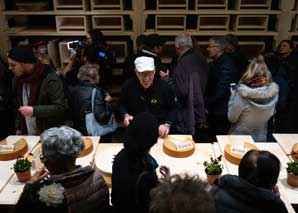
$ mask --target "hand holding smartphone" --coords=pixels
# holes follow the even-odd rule
[[[233,91],[236,91],[237,89],[237,84],[236,83],[232,83],[231,82],[230,87]]]

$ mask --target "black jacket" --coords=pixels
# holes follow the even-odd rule
[[[285,205],[278,195],[267,189],[255,186],[249,183],[237,176],[233,175],[223,175],[218,181],[212,191],[214,195],[216,208],[217,213],[234,213],[238,212],[249,213],[255,212],[253,213],[273,212],[280,213],[287,212]]]
[[[170,87],[167,83],[159,79],[154,79],[152,86],[145,91],[139,82],[139,81],[136,77],[127,81],[123,87],[120,99],[120,110],[123,116],[127,113],[133,116],[141,112],[149,112],[153,114],[158,120],[160,125],[166,122],[170,123],[174,123],[175,119],[176,102],[175,100],[174,93]]]
[[[78,130],[84,135],[88,135],[87,133],[85,121],[85,115],[90,112],[91,112],[92,108],[91,103],[92,92],[93,88],[96,88],[95,102],[94,107],[94,114],[96,119],[99,123],[103,124],[107,123],[112,113],[111,107],[109,103],[104,100],[106,95],[104,90],[96,87],[89,83],[90,82],[84,81],[86,82],[81,82],[76,86],[70,89],[71,97],[71,111],[73,115],[74,127]]]

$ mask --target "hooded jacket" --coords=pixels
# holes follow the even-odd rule
[[[236,92],[236,94],[231,96],[228,105],[228,118],[232,125],[230,129],[228,134],[233,135],[251,135],[255,141],[260,142],[266,141],[267,129],[267,123],[270,118],[274,113],[275,107],[277,103],[278,97],[278,93],[279,89],[277,84],[273,82],[269,84],[261,87],[252,88],[244,84],[240,84]]]
[[[214,184],[216,184],[212,190],[213,195],[214,193],[216,212],[219,213],[223,212],[226,213],[235,213],[237,212],[248,213],[274,212],[278,213],[287,212],[285,205],[278,195],[267,189],[255,186],[251,184],[237,176],[233,175],[224,175]]]

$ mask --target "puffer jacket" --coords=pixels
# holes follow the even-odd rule
[[[91,103],[92,93],[93,88],[96,88],[95,102],[94,107],[94,114],[97,121],[101,124],[106,124],[109,120],[112,113],[111,105],[107,102],[105,100],[106,95],[104,90],[100,88],[96,87],[87,81],[78,83],[78,85],[70,89],[71,103],[71,111],[73,115],[74,127],[78,130],[84,135],[88,135],[86,128],[85,119],[86,114],[92,111],[92,107]]]
[[[233,135],[251,135],[255,141],[259,142],[263,142],[267,140],[266,136],[267,134],[267,123],[273,114],[278,100],[278,93],[279,89],[276,83],[273,82],[268,85],[262,86],[263,87],[251,88],[244,84],[240,84],[236,92],[236,94],[231,96],[228,105],[228,118],[232,125],[230,129],[228,134]]]
[[[26,211],[35,212],[61,212],[84,213],[91,213],[96,212],[101,213],[101,212],[105,213],[110,211],[109,198],[109,192],[108,187],[100,173],[89,166],[85,167],[77,167],[74,171],[57,175],[52,175],[49,179],[38,182],[31,184],[26,184],[22,194],[16,206],[16,212],[22,212]],[[40,200],[38,191],[39,192],[41,188],[52,183],[57,183],[61,184],[64,188],[64,192],[63,194],[64,198],[62,203],[56,206],[46,206],[44,202]]]
[[[257,213],[270,212],[283,213],[287,212],[285,205],[278,195],[267,189],[255,186],[251,184],[237,176],[233,175],[223,175],[215,184],[215,185],[211,191],[214,196],[215,201],[216,213],[236,213],[240,212],[245,213]]]

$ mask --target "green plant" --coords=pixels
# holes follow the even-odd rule
[[[210,162],[206,161],[203,164],[205,168],[205,172],[210,175],[216,175],[221,173],[223,168],[223,164],[222,166],[221,161],[222,155],[220,155],[220,156],[216,158],[210,157]]]
[[[288,165],[287,170],[287,172],[294,176],[298,176],[298,162],[288,162],[287,165]]]
[[[12,170],[13,168],[14,172],[23,172],[29,170],[32,166],[31,162],[26,158],[17,158],[16,162],[14,164]]]

